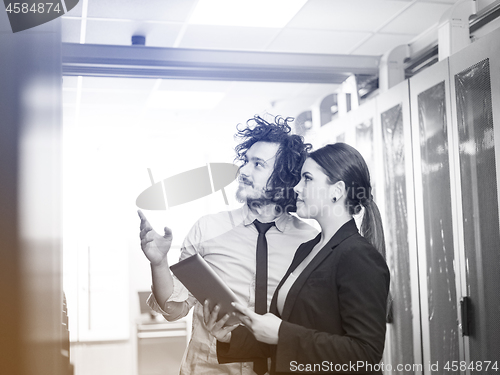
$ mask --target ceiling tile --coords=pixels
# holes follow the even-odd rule
[[[134,35],[141,35],[146,36],[146,46],[163,47],[172,47],[181,28],[181,25],[155,23],[149,22],[109,20],[93,20],[89,19],[87,22],[87,29],[85,43],[96,44],[125,45],[131,45],[131,37]]]
[[[376,34],[373,36],[364,43],[351,52],[354,54],[363,55],[371,55],[380,56],[398,46],[403,44],[407,44],[413,39],[414,35],[404,35],[382,34]]]
[[[408,6],[408,3],[400,1],[380,0],[309,0],[287,26],[291,28],[301,28],[358,31],[375,31],[384,24],[391,18]]]
[[[439,22],[439,21],[442,16],[451,6],[447,4],[415,3],[398,17],[380,30],[384,33],[395,33],[420,34],[434,25]]]
[[[104,0],[89,0],[88,11],[88,17],[115,18],[119,19],[142,20],[150,20],[176,22],[182,22],[186,21],[196,0]]]
[[[185,48],[214,49],[229,50],[247,50],[252,51],[259,50],[263,50],[266,46],[279,31],[278,29],[266,28],[237,27],[225,26],[194,25],[188,26],[178,47]]]
[[[370,35],[370,33],[362,32],[346,32],[323,30],[284,29],[279,35],[268,47],[266,51],[285,52],[308,53],[337,54],[349,54],[352,47]]]
[[[67,13],[66,14],[67,16],[76,17],[81,17],[82,13],[82,8],[84,0],[79,0],[76,6]]]
[[[62,28],[61,30],[62,42],[67,43],[79,43],[80,41],[81,19],[69,19],[62,17]]]

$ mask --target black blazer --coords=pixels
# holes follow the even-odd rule
[[[363,237],[359,234],[355,222],[351,220],[342,226],[306,267],[292,286],[286,299],[282,315],[277,311],[277,293],[289,274],[298,266],[320,240],[320,235],[299,247],[291,265],[277,288],[271,303],[270,311],[283,320],[279,330],[278,345],[268,345],[258,342],[250,331],[241,326],[233,331],[230,344],[217,342],[219,363],[242,362],[264,357],[272,357],[271,374],[280,374],[294,372],[344,373],[348,372],[362,374],[380,373],[375,365],[380,362],[384,348],[386,325],[386,303],[389,287],[389,272],[385,261],[376,249]]]

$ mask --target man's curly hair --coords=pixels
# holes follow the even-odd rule
[[[277,204],[276,208],[282,212],[296,212],[296,196],[293,190],[294,186],[300,181],[300,176],[301,168],[307,156],[308,152],[312,147],[309,143],[304,143],[304,138],[298,135],[290,134],[292,128],[287,124],[294,119],[290,117],[284,118],[280,116],[276,116],[273,123],[268,122],[259,116],[255,116],[246,122],[246,127],[242,129],[237,128],[236,137],[244,140],[234,148],[237,154],[236,159],[244,160],[246,153],[251,146],[258,142],[266,142],[279,144],[273,171],[267,182],[266,197],[271,202]]]

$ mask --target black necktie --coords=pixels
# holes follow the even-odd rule
[[[255,312],[259,314],[263,314],[267,313],[267,291],[268,269],[268,248],[265,234],[274,224],[274,222],[268,223],[262,223],[257,220],[253,222],[259,234],[256,249],[256,267],[255,290]],[[254,361],[254,372],[260,375],[262,375],[266,373],[268,369],[267,362],[267,358],[263,358],[258,360]]]

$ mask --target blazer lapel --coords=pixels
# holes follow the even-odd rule
[[[290,289],[285,301],[283,309],[282,318],[284,320],[288,320],[294,304],[299,293],[311,273],[321,264],[324,259],[330,255],[333,249],[326,244],[320,251],[312,260],[302,272],[297,279]]]
[[[334,235],[330,240],[318,253],[311,261],[302,272],[290,289],[285,302],[281,316],[282,320],[288,320],[299,292],[311,274],[332,252],[335,247],[347,238],[358,232],[355,222],[352,220],[342,226]],[[319,236],[317,239],[304,256],[298,257],[297,262],[293,262],[286,274],[287,277],[302,261],[310,252],[314,246],[319,242]],[[279,289],[286,279],[285,276],[280,283],[273,297],[274,307],[272,302],[270,306],[275,308],[277,314],[276,302]]]

